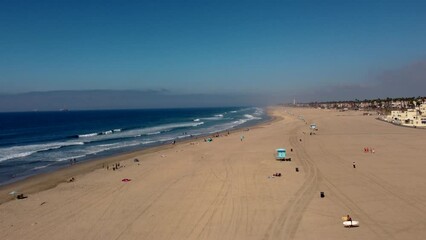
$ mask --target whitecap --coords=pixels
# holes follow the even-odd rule
[[[84,138],[96,136],[99,134],[97,133],[91,133],[87,134],[83,134],[77,136],[80,138]]]
[[[37,144],[20,146],[16,146],[5,148],[0,148],[0,153],[2,153],[2,157],[0,157],[0,162],[3,161],[13,159],[26,157],[36,153],[39,152],[47,151],[61,148],[62,147],[77,145],[82,145],[85,143],[83,142],[76,142],[71,141],[67,142],[55,142],[43,144]]]

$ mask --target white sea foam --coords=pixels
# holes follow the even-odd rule
[[[153,143],[156,141],[152,141],[148,140],[146,141],[140,141],[122,142],[107,144],[103,144],[91,146],[85,149],[80,150],[78,155],[75,153],[72,155],[60,158],[56,158],[55,162],[56,161],[59,162],[64,161],[68,161],[71,159],[77,159],[87,157],[91,155],[94,155],[103,152],[111,150],[142,145]]]
[[[78,135],[78,138],[87,138],[96,136],[101,135],[107,135],[120,132],[123,130],[121,129],[112,129],[114,130],[110,130],[99,132],[94,133],[82,134]]]
[[[157,131],[155,132],[145,134],[147,135],[156,135],[161,134],[161,131]],[[141,135],[140,134],[140,136],[141,136]]]
[[[207,117],[197,118],[192,121],[197,122],[198,122],[202,120],[205,121],[220,120],[224,118],[224,115],[222,114],[216,114],[211,117]]]
[[[141,128],[124,131],[116,132],[112,134],[108,133],[108,134],[99,134],[86,138],[84,142],[92,142],[107,140],[126,138],[130,138],[139,137],[147,135],[156,135],[165,132],[180,128],[188,128],[195,127],[205,124],[201,121],[196,122],[192,122],[174,123],[161,125],[153,127]]]
[[[37,170],[45,168],[52,165],[53,164],[48,164],[46,165],[35,167],[31,170]]]
[[[262,118],[263,109],[251,108],[247,108],[234,111],[222,112],[222,114],[214,114],[208,115],[204,118],[199,115],[191,118],[186,122],[178,122],[150,127],[143,127],[134,129],[106,128],[101,131],[92,130],[87,132],[79,132],[84,134],[71,136],[66,140],[45,144],[35,144],[23,146],[9,147],[0,148],[0,161],[10,160],[12,165],[15,160],[29,162],[27,163],[42,161],[34,165],[29,165],[28,170],[39,171],[58,165],[65,164],[71,159],[81,159],[81,161],[94,156],[123,149],[143,146],[147,144],[155,143],[159,144],[163,143],[167,144],[173,140],[223,131],[234,128],[249,121]],[[72,145],[83,145],[80,147],[64,147]],[[51,164],[45,163],[45,161],[51,162]]]
[[[166,124],[154,127],[137,129],[132,130],[127,132],[123,132],[123,134],[125,134],[130,135],[130,136],[139,134],[142,135],[153,135],[158,134],[162,132],[170,131],[174,129],[190,127],[196,127],[204,124],[204,122],[187,122],[185,123],[178,123]]]
[[[244,117],[246,117],[247,120],[260,119],[262,119],[260,117],[256,117],[250,114],[245,114]]]
[[[254,115],[259,116],[264,114],[264,110],[261,108],[255,108],[255,110]]]
[[[77,136],[80,138],[84,138],[96,136],[99,134],[97,133],[91,133],[87,134],[83,134]]]
[[[180,139],[189,137],[192,135],[181,135],[176,138]]]
[[[57,142],[42,144],[37,144],[21,146],[16,146],[4,148],[0,148],[0,152],[2,156],[0,158],[0,162],[3,161],[13,159],[26,157],[36,153],[39,152],[47,151],[61,148],[61,147],[77,145],[82,145],[85,143],[81,142],[70,141],[66,142]]]
[[[260,108],[256,108],[255,112],[252,114],[244,114],[243,117],[245,118],[238,119],[231,122],[223,123],[224,124],[215,125],[204,130],[211,134],[212,133],[214,133],[231,129],[248,122],[249,121],[263,119],[260,117],[259,116],[263,114],[263,110]],[[247,111],[251,109],[249,109],[244,109],[244,111]]]
[[[14,153],[10,154],[2,157],[0,157],[0,162],[3,161],[16,158],[20,158],[28,156],[38,151],[28,151],[30,152]]]
[[[87,156],[84,154],[82,155],[77,155],[69,156],[62,158],[56,159],[57,162],[66,161],[68,161],[72,159],[77,159],[82,158]]]
[[[116,129],[95,133],[90,133],[79,135],[80,141],[74,140],[60,142],[56,142],[44,144],[36,144],[24,146],[19,146],[4,148],[0,148],[0,162],[2,161],[27,157],[36,153],[46,151],[43,155],[38,155],[34,158],[43,158],[54,161],[65,161],[75,158],[84,158],[90,155],[98,154],[105,151],[153,143],[167,142],[177,139],[217,132],[233,128],[252,120],[261,119],[261,114],[263,114],[263,109],[257,109],[252,108],[243,110],[245,114],[234,120],[228,115],[224,118],[224,114],[217,114],[208,118],[196,118],[190,122],[186,122],[165,124],[153,127],[140,128],[129,130]],[[219,119],[228,120],[223,123],[201,128],[198,127],[206,123],[202,120],[216,120]],[[86,144],[83,148],[68,148],[62,151],[54,151],[50,152],[50,150],[58,149],[65,146],[80,145]],[[172,131],[183,127],[184,134]],[[41,169],[48,166],[39,166],[35,169]],[[109,142],[105,144],[100,144],[97,142],[104,143],[105,139]],[[114,139],[115,143],[111,143]]]
[[[214,117],[200,118],[203,120],[220,120],[224,118],[222,117],[214,116],[216,117]]]

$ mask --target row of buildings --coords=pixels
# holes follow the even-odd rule
[[[401,125],[405,126],[416,127],[426,127],[426,103],[424,103],[420,105],[410,109],[402,110],[395,110],[391,111],[391,113],[385,117],[382,118],[382,119],[392,123]]]
[[[287,106],[308,107],[327,109],[335,109],[341,111],[352,110],[367,111],[364,115],[370,115],[372,111],[376,112],[382,120],[396,124],[413,127],[426,127],[426,97],[420,97],[416,98],[399,98],[395,99],[389,98],[383,99],[363,100],[328,102],[294,103]]]
[[[328,102],[322,102],[300,103],[293,103],[293,106],[302,107],[310,107],[326,109],[352,110],[376,111],[382,114],[388,114],[392,110],[402,110],[416,107],[426,102],[426,98],[420,98],[414,99],[416,98],[405,98],[391,99],[389,98],[385,99],[363,100],[348,101]]]

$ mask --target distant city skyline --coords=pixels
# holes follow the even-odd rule
[[[185,103],[203,106],[202,102],[194,104],[202,96],[208,96],[205,105],[236,104],[271,104],[281,102],[318,101],[425,95],[426,83],[426,1],[106,1],[4,1],[0,8],[0,74],[0,95],[22,96],[29,92],[74,91],[104,90],[125,93],[129,90],[163,92],[174,96],[168,104],[172,107]],[[14,100],[0,104],[13,110]],[[226,103],[217,99],[224,95],[229,96]],[[99,105],[108,106],[108,99],[104,99]],[[174,104],[179,97],[186,99]],[[158,99],[152,97],[151,102],[155,103]]]

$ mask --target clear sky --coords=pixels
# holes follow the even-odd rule
[[[387,72],[410,68],[414,64],[423,63],[426,56],[426,1],[228,1],[185,1],[181,0],[169,1],[11,1],[0,2],[0,93],[19,93],[33,91],[105,89],[114,90],[167,90],[177,94],[211,94],[224,93],[247,94],[255,93],[272,94],[285,93],[292,98],[304,94],[324,100],[324,89],[333,89],[346,86],[380,85]]]

